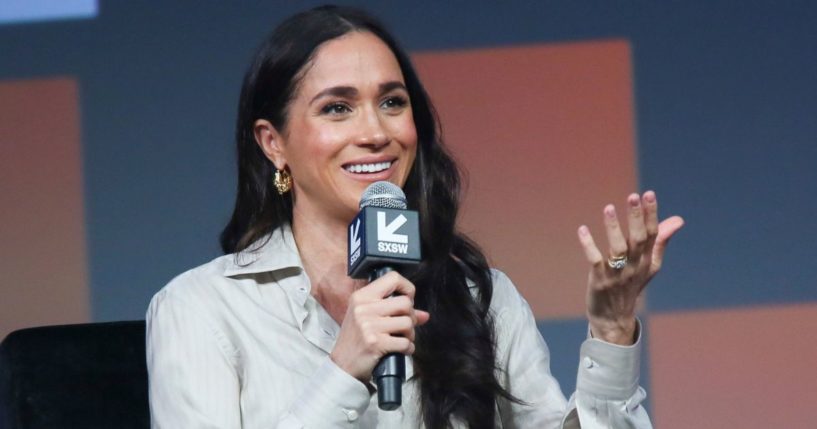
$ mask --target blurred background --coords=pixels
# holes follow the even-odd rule
[[[507,272],[530,303],[553,356],[552,368],[567,394],[574,388],[579,346],[586,334],[583,303],[587,269],[574,233],[584,223],[601,238],[601,207],[610,202],[622,206],[629,191],[656,189],[663,216],[682,214],[688,223],[670,245],[663,271],[651,284],[641,310],[645,329],[642,380],[656,427],[810,427],[817,418],[817,343],[812,330],[817,322],[817,3],[806,1],[480,1],[338,2],[365,8],[384,20],[411,54],[443,121],[444,137],[469,179],[460,226],[481,244],[495,266]],[[319,3],[275,1],[192,1],[0,0],[0,272],[0,338],[16,329],[37,325],[142,319],[151,296],[176,275],[220,255],[216,237],[231,213],[235,184],[233,129],[241,77],[255,48],[281,19]]]

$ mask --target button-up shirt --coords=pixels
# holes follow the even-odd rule
[[[154,296],[147,313],[147,358],[152,428],[423,428],[419,405],[419,383],[413,376],[411,357],[406,362],[407,381],[403,386],[403,405],[395,411],[381,411],[367,386],[338,367],[329,357],[341,328],[310,293],[311,283],[303,267],[290,227],[281,227],[258,249],[224,256],[179,275]],[[638,386],[640,339],[633,346],[623,347],[588,338],[581,347],[576,391],[567,402],[549,368],[549,351],[537,328],[531,309],[505,274],[492,269],[494,291],[490,307],[495,326],[498,381],[525,405],[498,398],[496,428],[647,428],[652,426],[642,405],[644,391]]]

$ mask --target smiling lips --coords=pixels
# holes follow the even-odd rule
[[[351,164],[344,166],[345,170],[351,173],[376,173],[387,170],[392,166],[393,162],[391,161],[387,161],[383,162]]]

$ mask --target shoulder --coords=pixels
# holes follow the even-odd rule
[[[490,310],[494,323],[497,357],[503,368],[511,362],[513,350],[519,351],[523,354],[530,354],[536,351],[543,351],[546,355],[548,352],[547,347],[538,329],[534,315],[530,306],[523,296],[519,293],[514,284],[506,274],[498,270],[492,269],[493,291]]]
[[[495,268],[490,268],[491,283],[492,283],[490,308],[494,315],[499,315],[509,309],[517,309],[521,307],[528,307],[528,304],[518,291],[513,283],[507,275],[502,271]],[[475,282],[471,279],[467,277],[466,282],[470,290],[472,296],[475,300],[479,295],[480,291]]]
[[[490,310],[493,316],[501,323],[508,318],[515,319],[533,314],[528,303],[525,299],[519,292],[511,279],[502,271],[491,267],[490,272],[492,284]],[[467,283],[470,289],[472,297],[477,298],[480,292],[477,286],[471,279],[466,279]]]
[[[224,294],[229,292],[230,287],[224,287],[235,281],[225,276],[224,272],[234,255],[223,255],[209,262],[181,273],[170,281],[153,296],[149,306],[148,317],[160,307],[183,307],[198,308],[202,310],[212,307],[212,302]]]
[[[520,294],[511,280],[505,273],[497,269],[491,268],[491,275],[493,287],[492,296],[490,307],[493,312],[498,315],[502,314],[508,311],[517,310],[529,307],[527,302],[521,294]]]
[[[229,362],[236,364],[240,354],[228,327],[235,313],[225,295],[233,294],[235,281],[223,275],[225,259],[233,255],[225,255],[178,275],[154,295],[146,312],[146,341],[151,361],[158,359],[157,350],[167,358],[182,352],[208,353],[213,344],[217,345],[220,352]]]

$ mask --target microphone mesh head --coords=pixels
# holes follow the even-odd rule
[[[397,186],[390,182],[384,181],[378,181],[368,186],[362,195],[359,206],[362,209],[367,206],[398,209],[407,209],[407,202],[404,192]]]

